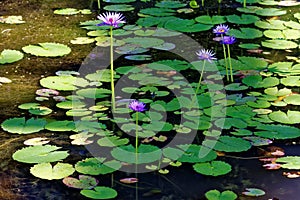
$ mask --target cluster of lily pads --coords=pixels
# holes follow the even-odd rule
[[[166,51],[179,47],[172,43],[165,42],[164,37],[177,37],[183,33],[211,33],[213,27],[218,24],[229,24],[239,29],[231,28],[228,34],[240,40],[234,47],[254,51],[262,47],[264,51],[268,49],[283,50],[299,48],[300,26],[300,13],[295,13],[289,21],[264,18],[270,16],[280,16],[286,14],[286,10],[270,7],[249,6],[237,9],[242,15],[211,16],[203,15],[189,19],[177,17],[177,12],[188,6],[180,2],[163,1],[150,8],[139,9],[140,17],[134,25],[120,25],[119,29],[113,31],[114,39],[113,44],[115,52],[122,55],[128,60],[143,61],[143,64],[120,66],[113,71],[115,81],[125,76],[135,84],[122,88],[120,96],[130,95],[144,103],[149,109],[137,114],[128,107],[128,101],[119,101],[114,112],[119,117],[112,117],[110,97],[112,89],[107,86],[111,79],[111,70],[103,69],[84,75],[70,71],[59,71],[54,75],[40,79],[40,83],[43,88],[37,91],[37,102],[22,104],[18,107],[29,112],[25,116],[7,119],[0,125],[5,131],[17,134],[27,134],[45,132],[69,133],[70,145],[93,145],[100,149],[105,148],[109,149],[110,157],[85,158],[74,163],[67,163],[67,157],[71,155],[66,147],[60,147],[51,143],[53,139],[42,137],[24,141],[29,146],[18,150],[13,154],[13,160],[34,165],[30,169],[30,174],[43,179],[62,179],[67,186],[80,189],[82,195],[95,199],[105,199],[117,197],[117,191],[112,188],[98,185],[100,175],[109,174],[131,165],[139,165],[151,171],[156,170],[164,175],[185,163],[189,163],[195,172],[208,176],[220,176],[230,173],[232,166],[224,160],[222,155],[266,147],[275,140],[293,139],[300,137],[300,112],[296,110],[300,103],[299,87],[300,83],[300,70],[299,57],[286,57],[291,61],[281,61],[270,63],[259,56],[237,56],[236,52],[231,58],[231,66],[234,79],[232,83],[222,84],[219,80],[226,80],[226,59],[220,59],[205,64],[205,80],[200,85],[196,82],[186,83],[180,74],[197,74],[203,65],[204,60],[189,61],[178,59],[165,59],[151,62],[151,49]],[[96,26],[102,21],[94,20],[80,23],[81,27],[88,30],[87,37],[76,38],[70,42],[76,44],[84,44],[96,42],[96,45],[104,48],[111,45],[109,26]],[[266,168],[300,170],[300,156],[289,156],[273,153],[263,163]],[[39,46],[28,45],[22,51],[38,56],[61,56],[67,54],[71,51],[62,44],[44,43]],[[204,195],[208,199],[236,199],[237,195],[232,191],[211,190]],[[134,2],[126,0],[110,1],[111,6],[103,9],[118,11],[129,11],[135,8],[130,5],[116,4]],[[134,119],[138,119],[140,145],[134,148],[132,139],[126,135],[136,130]],[[256,188],[245,188],[244,195],[260,196],[266,193]],[[183,139],[175,147],[159,148],[172,140],[177,135]],[[184,139],[193,132],[197,132],[197,141],[192,144],[186,143]],[[264,5],[278,5],[278,1],[258,1]],[[63,120],[56,118],[56,112],[64,112],[65,116]],[[3,57],[7,64],[12,60],[10,54]],[[57,14],[65,12],[82,12],[76,9],[66,11],[57,11]],[[197,106],[193,108],[194,102],[195,88],[197,88],[196,97]],[[136,151],[147,155],[140,154],[137,160],[134,155]],[[49,107],[48,101],[55,102],[55,107]],[[182,94],[175,98],[171,91]],[[167,163],[169,167],[161,168],[161,163]],[[109,129],[115,125],[119,125],[117,129]],[[184,118],[183,123],[175,119]],[[95,105],[90,105],[90,100],[94,101]],[[170,118],[165,119],[165,111]],[[202,156],[202,152],[209,152]]]

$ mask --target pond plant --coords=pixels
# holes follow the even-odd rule
[[[59,180],[73,191],[77,189],[81,195],[93,199],[114,199],[125,188],[127,195],[134,182],[136,199],[141,185],[145,182],[143,174],[137,180],[137,172],[155,172],[150,175],[167,180],[168,173],[178,176],[176,168],[183,166],[182,170],[193,170],[192,178],[209,181],[212,175],[216,190],[203,184],[205,191],[196,195],[211,200],[221,199],[232,200],[245,196],[272,198],[269,189],[253,187],[254,183],[240,175],[239,168],[235,163],[244,159],[259,159],[260,163],[250,167],[265,170],[285,170],[283,175],[289,178],[299,177],[299,172],[289,170],[299,170],[300,156],[284,154],[285,143],[292,143],[300,137],[299,87],[300,83],[300,59],[298,55],[299,47],[300,13],[296,13],[287,20],[268,17],[286,15],[286,10],[277,8],[278,2],[272,1],[260,1],[252,7],[239,7],[234,14],[220,15],[208,15],[198,10],[188,14],[177,14],[192,11],[186,9],[187,4],[178,1],[140,2],[143,6],[139,9],[136,22],[123,26],[125,18],[120,10],[130,11],[134,8],[132,0],[107,0],[104,8],[107,12],[98,16],[96,20],[81,22],[80,27],[88,31],[86,36],[72,41],[72,45],[93,45],[98,47],[85,59],[84,64],[90,61],[89,72],[60,70],[53,75],[41,78],[39,83],[43,87],[36,90],[36,101],[18,105],[21,112],[20,116],[6,119],[0,124],[3,130],[21,137],[26,136],[25,147],[16,150],[12,156],[13,160],[32,166],[26,168],[31,175],[46,180]],[[24,46],[21,50],[29,56],[57,58],[56,57],[70,56],[71,48],[64,44],[47,42]],[[20,50],[2,50],[0,64],[8,64],[22,61],[24,55]],[[102,51],[105,47],[110,52],[110,69],[92,68],[99,65]],[[210,49],[212,41],[211,32],[218,37],[213,38],[222,44],[223,52]],[[81,12],[77,9],[65,9],[55,13],[59,15],[75,15]],[[185,34],[193,37],[194,45],[186,45],[179,38],[183,39]],[[116,101],[115,92],[115,81],[121,82],[120,99]],[[145,195],[163,195],[164,191],[156,189],[157,184]],[[116,175],[110,188],[104,179],[106,174]],[[39,133],[47,136],[29,138],[29,134]],[[120,62],[114,62],[113,53],[119,53]],[[203,41],[203,37],[207,37],[207,43],[203,42],[201,49],[198,44]],[[229,182],[237,177],[239,181],[236,185]],[[283,148],[270,146],[277,143],[282,144]],[[14,82],[1,77],[0,82]],[[186,195],[182,199],[187,199],[187,194],[193,196],[186,191],[180,195]],[[267,55],[270,51],[282,56]],[[187,52],[183,57],[176,52]],[[264,4],[276,4],[276,9],[270,5]],[[265,183],[259,186],[268,188]],[[223,55],[225,59],[216,59]],[[215,13],[208,9],[209,14]],[[135,165],[135,170],[129,170]],[[136,178],[131,177],[136,172]]]

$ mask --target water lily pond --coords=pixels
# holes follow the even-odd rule
[[[0,123],[1,157],[0,200],[56,200],[87,199],[199,200],[252,200],[281,200],[298,199],[300,194],[300,50],[300,2],[291,0],[286,1],[272,0],[204,0],[200,1],[142,0],[42,0],[2,0],[0,4],[0,108],[1,112]]]

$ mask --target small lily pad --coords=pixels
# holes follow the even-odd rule
[[[78,179],[71,177],[66,177],[62,180],[64,184],[68,186],[69,187],[79,189],[90,189],[94,188],[98,184],[98,180],[93,177],[84,175],[79,175],[79,179]]]
[[[209,200],[233,200],[237,199],[238,196],[233,192],[229,190],[224,191],[221,193],[220,191],[216,190],[211,190],[205,193],[205,197]]]
[[[241,24],[251,24],[259,20],[260,18],[256,16],[252,15],[249,15],[243,14],[240,16],[233,14],[235,15],[230,15],[226,16],[226,17],[228,21],[228,22],[232,23]]]
[[[93,175],[106,174],[111,173],[121,168],[121,163],[118,161],[114,160],[106,161],[106,158],[88,158],[81,161],[79,161],[75,164],[75,168],[77,172],[85,174]]]
[[[68,54],[72,51],[71,50],[68,46],[62,44],[56,43],[40,43],[37,45],[29,45],[22,48],[23,51],[30,54],[37,56],[50,57],[54,57],[63,56]]]
[[[135,9],[133,6],[125,4],[117,4],[113,5],[108,5],[104,7],[104,10],[116,12],[125,11],[123,12],[127,11],[131,11]]]
[[[49,138],[43,137],[35,137],[37,138],[33,138],[25,140],[24,143],[26,145],[31,145],[33,146],[38,145],[42,145],[46,144],[50,142],[48,139]]]
[[[117,195],[117,191],[111,188],[102,186],[98,186],[94,188],[92,189],[94,190],[85,190],[87,189],[81,190],[80,194],[81,194],[86,197],[93,199],[111,199],[116,197]]]
[[[44,179],[50,180],[57,179],[61,179],[68,176],[72,175],[75,171],[75,170],[71,164],[63,163],[58,163],[52,167],[53,166],[49,163],[39,163],[41,164],[37,164],[30,168],[30,173],[39,178]]]
[[[247,191],[241,193],[247,196],[252,196],[256,197],[265,195],[265,192],[263,190],[255,188],[246,188],[245,190]]]
[[[197,172],[204,175],[217,176],[223,175],[228,173],[232,170],[231,165],[228,164],[228,163],[221,161],[213,161],[211,162],[201,163],[197,163],[193,165],[193,169]]]
[[[69,41],[73,44],[89,44],[94,42],[95,40],[93,38],[85,37],[79,37],[75,38],[76,39]]]
[[[2,51],[0,55],[0,64],[12,63],[20,60],[23,58],[23,53],[19,52],[21,51],[14,50],[6,49]]]

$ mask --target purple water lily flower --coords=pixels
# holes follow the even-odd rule
[[[226,25],[221,24],[219,25],[214,29],[213,28],[213,33],[220,35],[227,34],[230,28]]]
[[[134,100],[132,101],[131,101],[128,107],[132,110],[136,112],[142,112],[146,110],[145,106],[146,107],[145,103],[137,101],[138,100]]]
[[[216,60],[215,56],[214,58],[215,54],[212,50],[200,49],[202,50],[200,50],[197,52],[196,53],[199,59],[201,60],[205,60],[211,63],[213,60]]]
[[[236,38],[233,36],[224,36],[222,40],[221,39],[221,44],[226,44],[230,45],[235,43],[236,42]]]
[[[102,23],[98,24],[97,25],[97,26],[101,26],[105,25],[112,26],[116,28],[118,28],[118,25],[121,23],[126,23],[126,22],[123,15],[121,13],[113,12],[107,12],[104,14],[102,14],[97,17],[98,19],[103,21]]]

